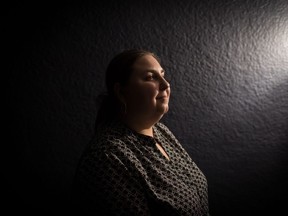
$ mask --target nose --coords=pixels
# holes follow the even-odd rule
[[[160,90],[165,90],[170,87],[170,83],[163,77],[161,77],[160,86],[159,85]]]

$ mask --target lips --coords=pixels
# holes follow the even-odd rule
[[[169,97],[166,96],[158,96],[160,97],[156,97],[156,99],[165,99]]]

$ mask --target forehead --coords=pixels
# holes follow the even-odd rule
[[[141,72],[149,70],[155,70],[161,72],[159,71],[163,70],[159,62],[151,55],[145,55],[136,60],[134,64],[133,65],[133,71],[138,72],[136,71]]]

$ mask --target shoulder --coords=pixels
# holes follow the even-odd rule
[[[116,128],[106,128],[103,130],[101,130],[96,133],[91,142],[89,147],[90,151],[105,154],[111,153],[124,149],[127,144],[127,141],[129,137],[128,134],[123,131],[119,130],[114,129]]]
[[[133,153],[132,149],[131,149],[135,140],[132,133],[126,127],[121,124],[114,123],[114,124],[105,125],[105,126],[97,130],[93,138],[88,146],[86,151],[84,154],[88,155],[93,158],[98,157],[106,158],[109,157],[117,157],[122,160],[127,160],[128,157],[132,157]]]
[[[113,133],[113,131],[109,131],[109,133],[99,133],[97,132],[91,141],[81,155],[78,166],[78,172],[88,176],[91,174],[97,176],[99,172],[106,172],[106,170],[110,170],[116,166],[119,167],[123,167],[123,169],[126,169],[123,161],[126,161],[125,154],[123,153],[127,152],[125,146],[125,142],[118,135]]]
[[[104,142],[106,144],[107,142],[112,144],[120,142],[126,139],[130,136],[129,132],[126,127],[122,124],[118,122],[110,122],[98,128],[95,134],[93,141],[95,144],[95,142],[100,144]]]

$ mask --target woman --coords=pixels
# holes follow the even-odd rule
[[[208,210],[207,183],[205,177],[167,127],[159,121],[169,108],[170,86],[165,77],[165,72],[161,66],[159,58],[153,53],[143,50],[127,50],[114,57],[108,66],[106,73],[106,83],[108,95],[99,111],[97,121],[97,128],[95,137],[81,158],[76,174],[75,183],[77,190],[73,207],[77,207],[77,214],[82,215],[88,214],[101,215],[203,215],[209,215]]]

